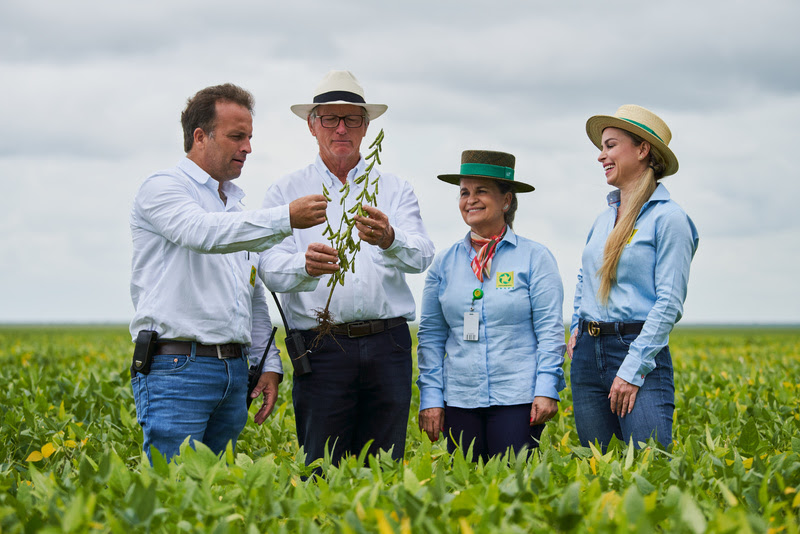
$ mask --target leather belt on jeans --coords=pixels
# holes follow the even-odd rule
[[[396,318],[361,321],[357,321],[339,324],[333,326],[331,332],[336,335],[343,335],[352,338],[362,337],[375,334],[406,324],[407,320],[401,316]]]
[[[219,345],[207,345],[199,343],[195,343],[195,356],[214,357],[221,359],[239,358],[242,354],[242,345],[237,343],[231,343]],[[182,341],[164,340],[157,343],[154,355],[175,355],[180,354],[189,356],[191,354],[193,341]]]
[[[595,337],[603,335],[614,335],[618,333],[621,335],[632,334],[638,334],[641,332],[644,322],[632,322],[628,323],[622,322],[610,322],[588,321],[582,321],[582,330],[589,333],[590,336]]]

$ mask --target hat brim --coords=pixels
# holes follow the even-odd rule
[[[323,105],[336,105],[341,104],[357,106],[365,109],[367,113],[369,120],[374,120],[386,112],[389,106],[382,104],[372,104],[358,103],[339,100],[341,101],[331,101],[322,103],[302,104],[292,105],[290,108],[293,113],[302,119],[306,120],[313,109],[318,106]]]
[[[440,180],[455,185],[460,185],[460,180],[463,178],[471,178],[492,180],[497,182],[501,182],[509,184],[513,186],[513,190],[518,193],[530,192],[536,190],[533,186],[523,182],[517,181],[512,181],[507,179],[481,175],[449,174],[443,174],[436,177]]]
[[[596,115],[588,119],[586,125],[586,131],[588,136],[592,142],[597,148],[602,150],[602,134],[603,130],[609,127],[618,128],[634,134],[649,142],[652,148],[660,154],[664,160],[666,166],[663,176],[667,176],[675,174],[678,170],[679,166],[677,158],[670,148],[660,139],[650,132],[623,119],[617,117],[605,115]]]

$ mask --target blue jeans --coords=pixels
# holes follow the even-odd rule
[[[407,325],[401,325],[381,333],[352,339],[345,336],[325,336],[320,345],[309,354],[312,370],[310,374],[294,377],[292,395],[295,412],[298,441],[306,452],[306,464],[323,457],[327,441],[334,465],[346,454],[358,454],[369,440],[374,440],[369,449],[369,454],[376,454],[379,449],[386,450],[392,449],[392,458],[400,461],[404,456],[406,433],[411,396],[412,366],[410,333]],[[303,334],[307,348],[312,346],[316,332],[306,330]]]
[[[544,424],[529,426],[532,403],[519,405],[497,406],[469,409],[445,406],[444,432],[448,439],[448,451],[452,454],[460,443],[463,448],[465,457],[471,443],[473,447],[473,456],[467,460],[476,461],[479,456],[487,463],[491,456],[504,453],[511,446],[517,454],[525,447],[532,450],[538,447],[539,439],[544,428]]]
[[[613,435],[628,444],[632,436],[635,447],[653,437],[665,448],[671,446],[674,405],[673,369],[669,348],[665,347],[655,356],[656,368],[647,375],[636,396],[634,407],[630,414],[620,417],[611,412],[609,394],[613,381],[637,334],[619,335],[615,334],[593,337],[579,328],[570,371],[574,413],[578,436],[583,447],[598,440],[604,453]]]
[[[155,355],[149,375],[138,374],[131,379],[138,421],[144,431],[143,450],[152,462],[150,446],[155,448],[169,460],[179,453],[179,447],[188,436],[193,441],[202,442],[217,454],[224,451],[229,441],[234,445],[247,420],[246,394],[248,379],[248,364],[246,356],[224,360],[211,357],[195,357],[193,344],[192,355]]]

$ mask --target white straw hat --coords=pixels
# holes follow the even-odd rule
[[[370,120],[377,118],[387,110],[388,106],[381,104],[367,104],[364,97],[364,91],[352,72],[332,70],[326,74],[315,90],[312,103],[291,105],[291,109],[296,115],[305,120],[316,106],[326,104],[349,104],[359,106],[365,109]]]
[[[603,115],[597,115],[588,119],[586,125],[586,131],[593,144],[602,150],[602,133],[605,128],[612,127],[618,128],[634,134],[649,142],[651,146],[664,160],[666,167],[663,176],[668,176],[676,173],[679,166],[676,156],[668,146],[672,136],[671,131],[663,120],[655,114],[647,109],[636,105],[622,105],[613,116]]]

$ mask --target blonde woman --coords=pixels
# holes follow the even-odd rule
[[[600,115],[589,118],[586,127],[588,136],[601,151],[598,157],[608,184],[615,188],[607,197],[609,208],[596,219],[587,239],[577,284],[568,353],[572,359],[571,380],[576,427],[582,445],[599,442],[605,452],[612,436],[635,445],[652,437],[665,447],[671,445],[674,404],[673,370],[668,344],[669,333],[682,315],[691,262],[698,245],[698,235],[694,224],[678,204],[674,202],[660,180],[678,171],[678,160],[669,147],[671,133],[665,122],[646,108],[625,104],[612,116]]]

